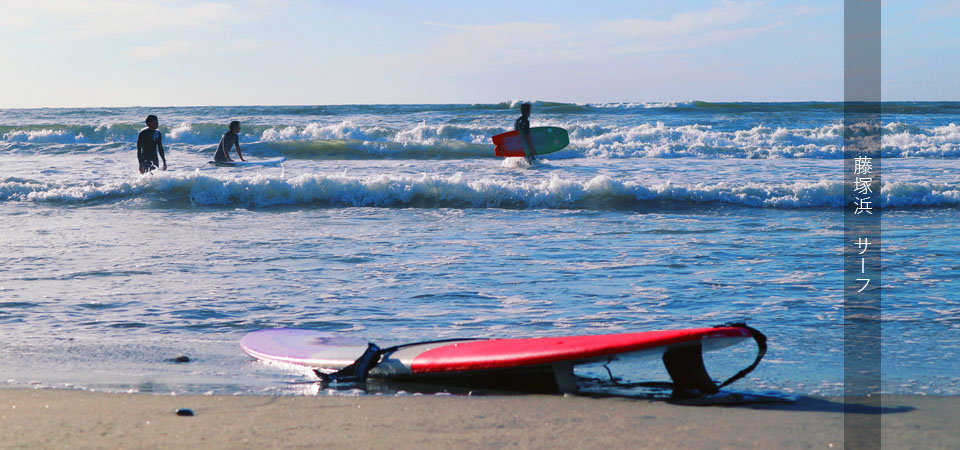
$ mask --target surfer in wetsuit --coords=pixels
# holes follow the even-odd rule
[[[241,161],[245,161],[242,156],[241,149],[239,145],[239,138],[238,133],[241,129],[239,121],[232,121],[229,125],[229,131],[225,133],[221,139],[217,150],[214,156],[214,160],[217,162],[231,162],[233,161],[229,156],[230,149],[236,146],[237,155]]]
[[[514,127],[515,131],[519,132],[523,144],[525,157],[526,162],[531,165],[535,163],[535,153],[530,134],[530,128],[529,119],[531,108],[531,104],[525,102],[520,105],[521,115],[515,122]]]
[[[139,132],[137,140],[137,153],[139,164],[139,172],[142,174],[158,168],[165,171],[167,168],[162,141],[162,134],[157,130],[158,126],[158,120],[157,116],[151,114],[146,118],[145,122],[147,126]],[[159,163],[162,159],[162,165]]]

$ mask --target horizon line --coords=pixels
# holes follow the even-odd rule
[[[291,104],[182,104],[156,105],[110,105],[56,106],[0,106],[0,110],[62,109],[105,108],[189,108],[212,107],[298,107],[321,106],[387,106],[402,105],[406,106],[419,105],[493,105],[503,103],[523,102],[580,105],[603,104],[642,104],[675,103],[748,104],[779,103],[835,103],[840,104],[848,102],[844,100],[825,100],[819,99],[797,100],[740,100],[712,101],[695,99],[697,100],[655,100],[633,101],[628,100],[614,101],[570,102],[565,101],[543,100],[504,100],[493,102],[443,103],[415,103],[411,102],[385,103],[313,103]],[[960,100],[941,99],[937,100],[906,100],[900,99],[888,100],[880,99],[879,103],[960,103]],[[849,101],[853,103],[863,101]]]

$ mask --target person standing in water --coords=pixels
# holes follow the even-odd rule
[[[162,135],[158,130],[158,120],[157,116],[151,114],[146,118],[145,122],[147,126],[139,132],[137,142],[137,153],[139,164],[139,172],[142,174],[153,170],[159,168],[164,171],[167,169],[162,141]],[[162,159],[162,165],[159,163]]]
[[[236,147],[236,151],[240,161],[245,161],[242,155],[240,146],[238,133],[241,129],[239,121],[232,121],[229,125],[229,130],[222,137],[214,157],[215,162],[233,162],[229,155],[230,150],[232,147]]]
[[[527,163],[531,165],[535,163],[535,153],[530,134],[530,129],[529,118],[532,104],[525,102],[520,105],[521,115],[515,122],[514,127],[515,131],[519,132],[524,149],[525,159]]]

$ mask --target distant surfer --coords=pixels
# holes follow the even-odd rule
[[[530,129],[529,118],[532,104],[525,102],[520,105],[521,115],[515,122],[514,129],[520,134],[524,149],[525,159],[527,163],[531,165],[535,163],[535,153],[530,134]]]
[[[240,161],[245,161],[242,155],[239,143],[239,136],[238,134],[241,128],[239,121],[232,121],[229,125],[229,130],[222,137],[214,157],[215,162],[233,162],[229,155],[231,147],[236,147],[236,151]]]
[[[139,164],[139,172],[142,174],[158,168],[165,171],[167,168],[162,141],[162,135],[158,130],[158,120],[157,116],[151,114],[146,118],[145,122],[147,126],[139,132],[137,142],[137,153]],[[159,163],[162,159],[162,165]]]

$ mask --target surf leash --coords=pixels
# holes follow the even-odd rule
[[[368,343],[368,347],[362,355],[353,363],[333,373],[324,373],[318,369],[314,369],[314,373],[318,376],[324,386],[334,383],[341,384],[349,384],[364,383],[368,377],[370,371],[380,363],[384,355],[388,355],[402,348],[417,345],[441,343],[460,341],[478,340],[475,338],[452,338],[446,339],[418,342],[398,345],[383,349],[371,341]]]
[[[378,364],[384,352],[381,348],[374,343],[370,342],[364,353],[353,363],[348,366],[333,373],[324,373],[317,369],[313,371],[321,380],[324,385],[328,385],[332,383],[363,383],[367,378],[370,370]]]
[[[731,322],[716,326],[717,328],[728,327],[735,327],[747,329],[756,342],[758,347],[758,352],[757,356],[752,364],[718,385],[717,389],[722,388],[744,377],[755,369],[765,355],[767,348],[767,338],[763,333],[756,329],[749,326],[744,322]]]
[[[742,378],[755,369],[767,351],[766,338],[760,331],[748,326],[743,322],[732,322],[715,326],[714,328],[739,328],[747,330],[757,343],[758,347],[758,353],[753,363],[723,382],[717,383],[710,377],[704,365],[702,344],[698,342],[693,345],[685,345],[668,348],[662,356],[662,360],[673,383],[673,397],[695,397],[701,395],[714,395],[722,388]]]

